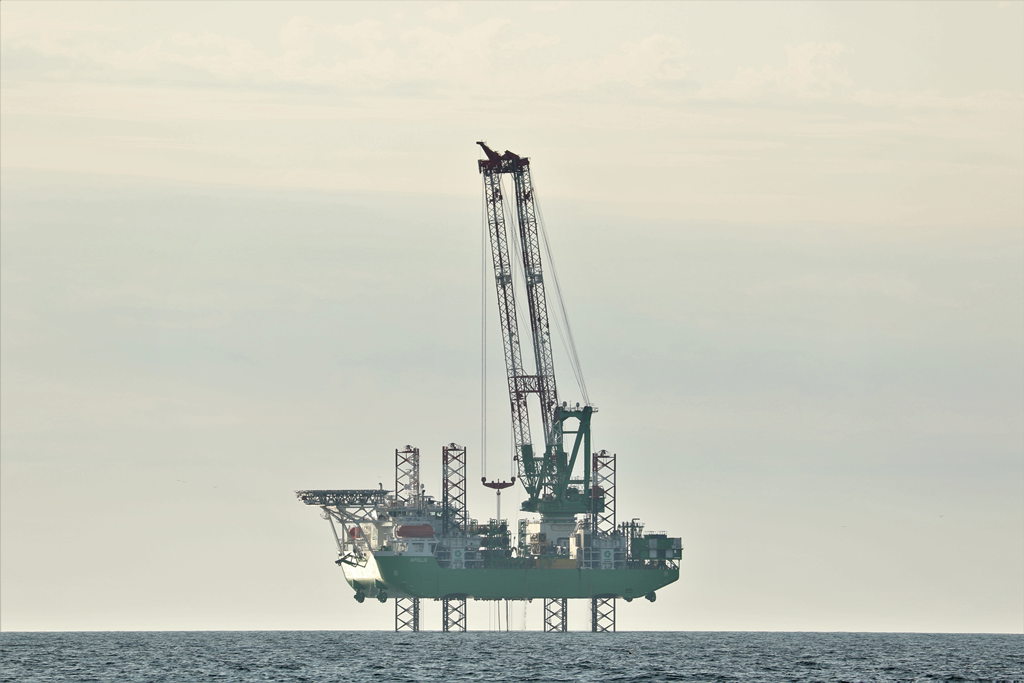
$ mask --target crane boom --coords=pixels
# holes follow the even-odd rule
[[[507,151],[500,155],[482,142],[478,142],[488,158],[477,161],[484,181],[485,203],[511,405],[513,437],[518,474],[529,496],[522,509],[557,515],[565,515],[589,511],[592,506],[589,496],[590,469],[589,460],[591,406],[571,409],[566,405],[559,406],[549,322],[536,208],[529,159]],[[511,175],[515,191],[515,219],[525,281],[535,365],[533,374],[526,374],[523,364],[515,300],[514,283],[501,182],[504,174]],[[545,440],[543,451],[537,454],[532,444],[527,399],[530,394],[538,394]],[[570,460],[563,447],[564,424],[570,417],[580,422]],[[584,446],[584,479],[571,478],[580,448]]]
[[[525,277],[540,402],[543,418],[546,452],[561,444],[560,426],[555,417],[555,411],[558,401],[544,279],[541,258],[541,250],[529,163],[527,158],[512,172],[516,191],[516,206]]]
[[[528,392],[526,385],[530,379],[524,374],[519,337],[519,332],[515,302],[514,281],[503,207],[503,196],[500,182],[501,174],[489,167],[485,171],[481,161],[481,169],[484,177],[485,201],[501,328],[512,414],[513,438],[518,452],[531,442],[529,419],[526,399]],[[529,481],[520,461],[519,474],[521,479]],[[493,152],[484,147],[490,156]]]

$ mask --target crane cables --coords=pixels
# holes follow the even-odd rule
[[[487,383],[486,355],[487,319],[487,250],[489,239],[489,228],[487,219],[486,192],[485,187],[482,200],[481,281],[481,425],[480,430],[481,476],[486,479],[486,453],[487,435],[486,431],[487,399],[486,387]],[[485,184],[486,177],[482,175]]]
[[[510,186],[507,193],[504,183],[504,179],[500,178],[503,209],[508,219],[508,223],[513,231],[513,237],[509,240],[512,245],[512,267],[515,274],[519,277],[514,279],[514,284],[512,290],[513,303],[516,311],[517,335],[520,340],[524,338],[532,339],[532,331],[524,336],[522,326],[524,321],[529,326],[532,317],[529,311],[524,314],[520,299],[516,294],[517,290],[526,292],[527,282],[524,267],[524,258],[522,253],[520,227],[518,223],[518,213],[513,210],[508,198],[510,195],[514,196],[514,185],[509,181]]]
[[[524,315],[520,297],[516,296],[517,291],[526,291],[527,284],[521,245],[520,227],[518,223],[518,212],[514,211],[508,198],[515,195],[514,182],[509,178],[507,188],[503,177],[499,176],[503,212],[507,219],[507,226],[512,228],[513,233],[512,238],[506,240],[511,243],[512,253],[510,257],[513,279],[512,296],[516,317],[516,333],[519,340],[532,338],[532,332],[523,335],[523,322],[530,326],[531,316],[528,310]],[[510,435],[510,449],[513,454],[517,454],[518,450],[514,430]],[[511,474],[514,474],[514,464],[510,463]],[[521,340],[519,346],[521,363]],[[534,435],[530,434],[531,443]]]
[[[554,321],[556,330],[565,352],[579,389],[586,405],[590,405],[589,396],[568,318],[554,260],[547,235],[540,202],[536,199],[537,195],[536,188],[531,179],[531,189],[533,193],[536,210],[536,218],[546,258],[550,268],[557,306],[557,314],[548,318]],[[518,223],[518,213],[513,211],[508,198],[512,192],[506,192],[502,182],[502,198],[503,208],[515,232],[515,238],[511,239],[514,255],[513,268],[524,287],[526,280],[520,243],[520,227]],[[519,299],[514,295],[515,289],[513,287],[513,297],[517,314],[517,322],[524,319],[529,320],[529,316],[524,316]]]
[[[537,197],[536,185],[533,190],[537,221],[547,260],[549,264],[561,321],[557,315],[553,317],[556,329],[558,332],[586,406],[591,405],[572,331],[567,314],[555,264],[545,226],[541,205]],[[566,330],[562,330],[561,323],[563,322]]]
[[[487,470],[486,448],[487,438],[487,369],[486,365],[487,325],[487,303],[488,248],[490,240],[486,198],[486,177],[484,181],[485,186],[482,201],[481,282],[481,476],[486,478]],[[517,234],[511,240],[513,252],[510,259],[513,271],[512,276],[514,281],[517,274],[525,287],[525,279]],[[506,188],[500,175],[498,179],[503,213],[511,222],[511,226],[518,233],[515,216],[508,203]],[[513,305],[516,313],[517,338],[522,338],[521,322],[524,318],[522,306],[516,294],[517,286],[512,286]],[[511,445],[509,450],[513,453],[517,452],[514,429],[510,434]],[[514,459],[510,459],[510,475],[516,475]]]
[[[534,196],[534,203],[540,235],[554,286],[557,309],[556,315],[548,317],[553,322],[586,406],[590,403],[585,381],[565,307],[554,261],[546,231],[541,207],[536,198],[536,189],[531,180],[531,189]],[[526,280],[520,243],[520,227],[518,223],[518,213],[513,211],[508,199],[509,194],[502,185],[503,207],[515,232],[516,239],[511,240],[514,252],[513,267],[524,287]],[[514,297],[517,313],[517,320],[531,319],[523,314],[518,297]]]
[[[545,255],[549,266],[557,304],[557,313],[551,317],[585,404],[591,405],[571,326],[569,321],[540,203],[535,199],[537,221]],[[482,200],[481,283],[481,474],[486,478],[486,464],[487,372],[486,361],[487,315],[487,277],[488,269],[487,248],[490,240],[485,191]],[[502,209],[508,220],[506,224],[515,231],[511,239],[513,278],[524,287],[526,282],[521,246],[517,212],[513,211],[509,199],[511,192],[507,191],[503,178],[499,178]],[[524,315],[519,297],[515,295],[517,287],[513,287],[512,296],[516,317],[517,328],[530,317]],[[515,436],[513,432],[512,436],[512,451],[515,452]],[[517,336],[522,339],[522,328],[516,330]],[[515,464],[509,463],[513,470]],[[533,192],[536,198],[535,186]]]

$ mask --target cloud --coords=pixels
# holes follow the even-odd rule
[[[459,21],[461,7],[442,5],[427,10],[428,18],[446,20],[441,28],[434,22],[416,24],[368,20],[347,24],[326,24],[304,16],[293,16],[281,25],[278,36],[279,53],[245,39],[216,32],[176,32],[130,50],[123,47],[125,41],[95,40],[91,36],[119,31],[111,27],[94,24],[13,21],[4,23],[3,48],[67,58],[71,70],[49,71],[50,77],[88,69],[93,80],[120,79],[126,72],[179,81],[190,69],[195,77],[258,84],[336,85],[378,91],[390,86],[414,83],[425,88],[493,87],[496,82],[526,91],[562,92],[610,84],[627,84],[638,87],[681,79],[687,72],[680,40],[661,34],[622,43],[599,58],[565,60],[530,72],[512,52],[530,58],[561,41],[556,34],[518,31],[512,21],[498,16],[474,23]],[[104,76],[102,66],[112,71]]]
[[[881,92],[853,83],[844,65],[845,45],[837,42],[808,42],[786,45],[784,65],[745,66],[757,58],[736,54],[738,66],[732,78],[701,81],[700,53],[673,35],[654,33],[618,43],[599,41],[583,46],[572,32],[559,32],[553,23],[518,23],[499,14],[472,23],[461,6],[436,5],[417,12],[419,19],[384,17],[337,23],[299,15],[273,19],[277,40],[261,42],[239,28],[238,32],[176,32],[158,28],[144,33],[95,21],[77,21],[6,11],[1,28],[7,82],[75,82],[76,87],[104,81],[140,85],[202,83],[204,87],[221,82],[270,90],[299,85],[368,96],[448,100],[455,98],[526,98],[535,102],[562,95],[602,99],[623,112],[631,103],[621,99],[624,91],[649,103],[659,99],[673,107],[689,100],[750,102],[778,97],[812,101],[829,100],[887,109],[991,109],[1017,115],[1022,97],[1000,89],[953,98],[936,91]],[[25,51],[47,59],[8,59],[12,51]]]
[[[990,90],[959,97],[946,97],[935,91],[913,92],[881,93],[866,88],[857,91],[850,96],[853,101],[872,107],[889,107],[899,109],[929,108],[934,109],[987,110],[1009,107],[1019,110],[1024,101],[1024,97],[1002,90]]]
[[[275,54],[239,37],[210,32],[198,34],[178,32],[133,50],[116,49],[113,44],[82,40],[84,34],[117,30],[97,25],[66,25],[57,30],[30,22],[5,26],[4,49],[26,49],[43,55],[66,57],[75,66],[105,66],[117,72],[146,72],[157,77],[172,75],[180,81],[181,71],[167,72],[168,68],[185,67],[223,81],[319,85],[341,85],[372,90],[413,81],[430,86],[486,81],[495,53],[507,46],[521,51],[555,43],[558,39],[530,33],[505,45],[498,36],[510,21],[495,17],[478,23],[440,30],[423,25],[406,28],[370,20],[349,24],[324,24],[296,15],[283,24],[279,33],[280,54]]]
[[[518,50],[525,51],[552,46],[560,43],[559,37],[554,35],[548,35],[537,33],[530,33],[508,43],[509,47]]]
[[[623,42],[617,51],[610,53],[597,60],[587,60],[552,66],[546,73],[549,89],[582,89],[611,84],[626,84],[638,87],[654,84],[681,81],[690,70],[683,60],[684,49],[681,42],[674,37],[656,34],[636,42]]]
[[[463,18],[462,6],[458,3],[454,2],[448,2],[440,5],[436,5],[428,9],[426,13],[428,17],[436,20],[448,22],[456,22]]]
[[[15,13],[5,13],[0,24],[0,39],[9,46],[27,46],[46,54],[65,54],[69,49],[61,44],[71,40],[79,40],[100,35],[114,33],[121,29],[93,22],[58,19],[48,19],[44,21],[38,18]]]
[[[848,88],[852,85],[849,76],[836,65],[845,47],[838,43],[806,43],[798,46],[786,45],[787,64],[779,70],[767,64],[759,70],[751,68],[740,68],[734,78],[713,85],[700,91],[697,96],[706,99],[730,98],[735,99],[750,99],[771,92],[805,98],[824,98],[831,95],[834,87]]]

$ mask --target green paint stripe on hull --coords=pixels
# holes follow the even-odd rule
[[[584,569],[535,569],[506,568],[480,569],[442,569],[433,557],[376,556],[382,582],[393,592],[423,598],[442,598],[447,596],[462,595],[480,599],[588,598],[597,597],[641,597],[678,580],[678,569],[649,567],[637,568],[592,570]]]

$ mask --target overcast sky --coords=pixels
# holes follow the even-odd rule
[[[529,156],[591,399],[598,407],[594,445],[619,454],[619,520],[636,517],[685,541],[680,581],[660,591],[657,603],[619,605],[619,629],[838,630],[1024,632],[1024,2],[918,3],[115,4],[6,2],[0,3],[0,420],[0,626],[3,630],[393,628],[393,607],[355,602],[336,565],[328,525],[294,498],[293,489],[387,487],[396,446],[419,445],[428,493],[439,494],[441,445],[455,440],[470,448],[470,481],[480,477],[481,187],[476,139]],[[489,294],[488,474],[505,478],[510,429],[492,290]],[[565,359],[555,357],[562,397],[581,399]],[[492,516],[494,495],[473,485],[471,515]],[[570,603],[570,626],[588,629],[589,604]],[[475,604],[469,627],[487,628],[488,607]],[[540,602],[527,606],[527,627],[541,628]],[[425,628],[440,628],[440,607],[427,604]]]

